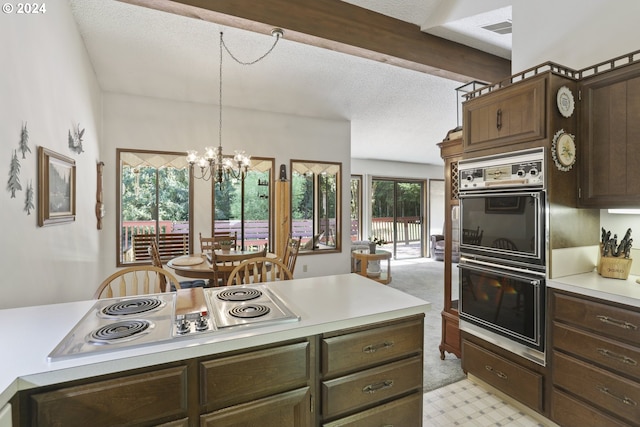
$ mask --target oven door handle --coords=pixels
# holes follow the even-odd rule
[[[542,281],[540,279],[536,279],[524,274],[518,274],[518,272],[510,271],[508,267],[504,267],[508,270],[507,271],[503,270],[502,266],[497,266],[493,264],[489,263],[485,263],[481,261],[473,261],[473,263],[462,263],[458,264],[458,268],[467,268],[473,270],[494,274],[504,274],[505,276],[514,278],[528,282],[532,286],[536,287],[540,286]]]

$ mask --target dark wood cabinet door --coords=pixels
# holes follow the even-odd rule
[[[581,95],[581,117],[580,138],[577,142],[580,162],[580,205],[586,207],[636,207],[640,199],[640,63],[594,77],[583,81],[579,88]]]
[[[546,81],[543,77],[526,82],[520,83],[468,101],[464,105],[464,136],[463,140],[465,153],[545,138],[545,131]]]
[[[314,425],[311,409],[311,395],[309,387],[279,394],[262,399],[239,405],[230,407],[214,412],[202,415],[200,419],[202,427],[252,427],[256,426],[267,427],[309,427]]]
[[[378,406],[338,420],[333,422],[323,424],[323,427],[358,427],[381,426],[418,426],[422,425],[422,415],[423,397],[421,392],[417,392],[406,397]]]
[[[63,426],[67,427],[104,426],[144,426],[157,425],[162,422],[187,416],[187,366],[181,366],[145,373],[130,375],[83,385],[73,386],[31,395],[31,426]]]

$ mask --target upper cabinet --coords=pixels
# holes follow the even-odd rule
[[[464,151],[468,152],[493,148],[523,142],[537,140],[545,137],[546,78],[535,78],[531,80],[508,86],[488,95],[471,99],[464,104]]]
[[[581,97],[580,133],[579,146],[581,153],[579,204],[582,207],[612,208],[617,207],[637,207],[640,202],[640,63],[636,63],[588,78],[583,79],[579,86]]]

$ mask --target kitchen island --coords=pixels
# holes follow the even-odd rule
[[[249,359],[254,358],[267,366],[278,366],[274,355],[287,354],[291,366],[305,359],[300,371],[308,377],[300,379],[293,390],[277,390],[279,402],[294,399],[307,401],[311,414],[297,419],[296,425],[314,425],[321,420],[331,422],[342,418],[376,416],[381,411],[407,413],[406,408],[417,408],[415,371],[422,372],[423,313],[431,307],[429,303],[355,274],[346,274],[278,282],[267,285],[300,317],[299,321],[232,330],[170,340],[155,344],[70,358],[58,361],[49,361],[46,357],[91,308],[96,301],[86,301],[4,310],[0,311],[0,321],[9,327],[4,335],[5,343],[0,353],[0,411],[14,396],[26,393],[41,406],[55,399],[55,389],[60,384],[70,385],[74,391],[86,389],[91,377],[107,385],[126,383],[118,375],[126,372],[127,378],[150,377],[161,371],[164,376],[175,378],[178,384],[188,383],[183,394],[176,392],[180,399],[189,400],[174,425],[196,425],[203,408],[211,411],[211,424],[235,414],[225,412],[224,405],[209,399],[200,392],[209,390],[206,385],[207,373],[222,375],[234,364],[234,357]],[[401,394],[381,400],[379,405],[365,402],[352,406],[343,406],[345,385],[360,377],[373,382],[361,393],[363,397],[384,395],[387,391]],[[24,399],[12,399],[20,407],[21,418],[29,414]],[[377,382],[376,378],[387,375],[397,375],[397,380]],[[375,363],[361,360],[362,353],[376,358]],[[269,403],[260,394],[254,390],[256,402]],[[360,346],[359,354],[353,354],[352,345]],[[43,391],[34,397],[29,394],[33,390]],[[225,362],[223,369],[217,365],[222,358]],[[300,412],[300,403],[295,403],[295,411]],[[191,384],[194,380],[203,382],[197,386]],[[230,402],[238,409],[243,405]]]

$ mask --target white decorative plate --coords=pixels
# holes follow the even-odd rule
[[[552,147],[551,151],[554,162],[557,168],[562,171],[569,171],[576,162],[576,147],[574,135],[565,132],[561,128],[554,136],[552,143]]]
[[[566,86],[562,86],[557,93],[557,104],[559,111],[561,115],[567,118],[571,117],[574,111],[575,103],[573,95],[570,89]]]

